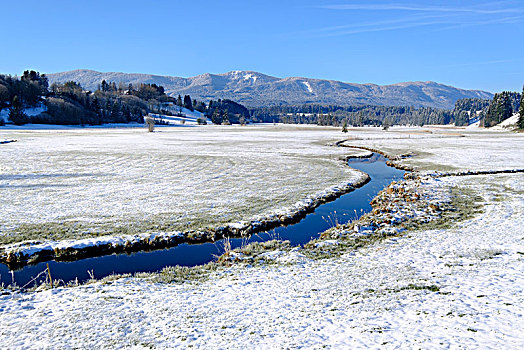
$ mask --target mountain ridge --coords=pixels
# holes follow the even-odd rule
[[[381,85],[369,83],[362,84],[303,77],[292,77],[280,78],[253,71],[244,71],[236,70],[220,74],[206,73],[187,78],[172,76],[165,76],[141,73],[103,72],[85,69],[47,74],[50,83],[63,83],[70,80],[78,82],[86,89],[95,90],[102,80],[125,84],[152,83],[163,86],[170,96],[187,95],[200,100],[230,99],[250,107],[278,105],[297,105],[313,103],[339,105],[372,105],[430,107],[450,109],[454,107],[455,101],[461,98],[477,98],[490,99],[494,96],[489,92],[478,90],[467,90],[431,81],[402,82],[388,85]]]

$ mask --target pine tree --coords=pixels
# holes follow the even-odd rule
[[[211,119],[214,124],[218,124],[218,125],[222,123],[222,112],[218,109],[220,108],[216,108],[213,113],[211,117]]]
[[[342,130],[343,133],[347,133],[348,132],[347,125],[347,120],[345,119],[344,118]]]
[[[193,106],[191,98],[189,95],[185,95],[183,101],[183,102],[185,108],[190,110],[193,111]]]
[[[229,118],[229,115],[227,110],[225,111],[224,111],[222,119],[222,125],[231,125]]]
[[[22,105],[18,96],[14,96],[12,102],[11,109],[9,113],[9,119],[16,125],[21,125],[25,124],[29,122],[29,117],[25,114],[23,110]]]
[[[519,129],[524,129],[524,85],[523,87],[523,91],[521,96],[519,112],[519,119],[517,124]]]
[[[123,122],[119,103],[118,103],[116,99],[113,103],[113,104],[111,107],[111,118],[113,122],[118,123]]]
[[[513,111],[512,107],[511,98],[511,93],[506,91],[495,95],[493,99],[488,108],[485,119],[485,126],[490,127],[495,125],[503,121],[511,116]]]

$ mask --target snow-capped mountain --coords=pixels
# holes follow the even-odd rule
[[[389,85],[363,84],[349,83],[331,80],[326,80],[296,77],[279,78],[252,71],[233,71],[221,74],[215,74],[207,73],[188,78],[131,73],[105,72],[100,72],[89,70],[76,70],[72,71],[48,74],[51,83],[56,82],[77,81],[86,89],[95,90],[102,80],[118,83],[153,83],[163,86],[168,94],[176,96],[189,94],[193,98],[204,100],[224,98],[230,99],[251,107],[288,104],[293,105],[311,103],[342,105],[401,105],[421,107],[453,108],[455,101],[461,98],[477,98],[490,99],[494,96],[488,92],[476,90],[465,90],[446,85],[433,82],[407,82]]]

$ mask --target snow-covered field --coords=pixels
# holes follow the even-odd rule
[[[175,114],[179,114],[181,115],[172,116],[156,114],[152,114],[153,117],[162,119],[162,120],[170,125],[189,126],[194,126],[199,124],[197,119],[200,119],[202,123],[204,121],[208,124],[212,123],[210,119],[204,116],[204,114],[196,110],[192,111],[182,107],[169,107],[168,110]]]
[[[445,127],[407,128],[394,127],[387,134],[368,131],[346,142],[347,145],[365,146],[380,149],[391,155],[410,154],[414,156],[402,160],[404,164],[416,167],[421,171],[439,170],[443,171],[476,170],[494,170],[524,168],[523,154],[524,150],[524,137],[520,134],[505,132],[495,132],[482,128],[477,130],[466,128]]]
[[[3,158],[0,167],[0,210],[3,214],[0,224],[0,241],[32,238],[39,239],[81,238],[94,234],[112,235],[195,229],[243,220],[289,206],[326,188],[344,183],[360,175],[343,165],[337,158],[353,151],[325,145],[339,139],[341,134],[337,129],[308,127],[303,128],[272,126],[210,126],[191,128],[160,128],[156,133],[149,133],[143,128],[109,129],[85,129],[77,128],[46,130],[0,129],[0,139],[14,139],[18,142],[0,145]]]
[[[179,283],[158,283],[142,278],[124,278],[82,286],[0,296],[0,343],[6,348],[105,348],[109,347],[204,348],[503,348],[524,348],[524,232],[524,174],[508,174],[441,178],[426,184],[430,186],[467,188],[482,197],[483,212],[447,229],[412,231],[403,236],[388,238],[335,258],[310,260],[298,249],[281,256],[276,264],[240,265],[217,269],[208,280]],[[505,133],[439,128],[394,128],[387,133],[376,129],[351,130],[349,134],[315,129],[274,132],[256,128],[246,132],[242,129],[202,129],[201,142],[208,142],[220,135],[222,151],[252,143],[253,152],[270,152],[261,145],[284,142],[268,155],[281,167],[288,163],[280,159],[308,159],[308,171],[315,171],[316,159],[324,166],[332,163],[324,158],[340,154],[338,149],[326,151],[317,145],[350,137],[349,144],[380,148],[395,154],[416,153],[402,162],[428,170],[471,169],[477,170],[523,168],[523,135]],[[65,136],[64,144],[79,143],[73,136]],[[253,178],[244,176],[242,187],[248,186]],[[326,170],[327,175],[339,167],[333,165]],[[107,148],[122,151],[114,142]],[[271,164],[263,155],[261,166]],[[235,193],[226,189],[224,199]],[[101,140],[112,140],[110,133]],[[295,195],[300,191],[291,185]],[[164,134],[152,135],[164,139]],[[298,166],[286,170],[297,171]],[[191,149],[199,147],[193,142]]]

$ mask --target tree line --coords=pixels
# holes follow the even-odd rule
[[[466,98],[457,100],[452,110],[424,107],[416,108],[412,106],[378,106],[374,105],[348,106],[310,104],[296,106],[289,105],[253,108],[250,110],[252,120],[262,122],[273,122],[297,124],[311,124],[337,126],[382,126],[387,128],[392,125],[408,125],[412,126],[435,125],[444,125],[453,124],[457,126],[465,126],[478,121],[480,125],[488,127],[498,124],[520,110],[520,118],[518,124],[519,128],[524,129],[524,87],[523,94],[507,91],[495,94],[492,100],[476,98]]]
[[[490,127],[497,124],[520,111],[519,127],[524,129],[524,88],[522,93],[506,91],[495,94],[492,100],[473,98],[459,99],[452,110],[427,107],[416,108],[412,106],[378,106],[374,105],[346,106],[311,104],[296,106],[291,105],[264,107],[248,109],[243,105],[227,99],[205,102],[192,99],[190,95],[174,97],[167,95],[163,87],[155,84],[128,84],[102,81],[95,91],[85,91],[78,82],[69,81],[62,84],[54,83],[50,86],[46,75],[32,70],[25,70],[21,76],[0,75],[0,111],[5,108],[9,110],[9,120],[18,125],[30,123],[74,125],[97,125],[105,123],[127,123],[132,122],[143,123],[146,115],[150,113],[183,115],[182,108],[200,111],[215,124],[244,124],[250,122],[270,122],[340,126],[368,126],[415,125],[454,124],[462,127],[478,120],[482,126]],[[35,116],[27,116],[24,111],[26,107],[45,106],[45,111]],[[179,106],[178,112],[168,106]],[[0,117],[0,125],[5,121]]]
[[[69,81],[62,84],[53,83],[50,87],[46,75],[33,71],[25,71],[20,78],[0,74],[0,109],[9,107],[9,118],[15,125],[22,125],[28,123],[72,125],[98,125],[104,123],[116,123],[143,122],[143,117],[152,110],[159,109],[161,105],[169,100],[162,88],[152,84],[127,85],[125,89],[121,86],[117,87],[115,83],[109,83],[104,80],[95,92],[84,90],[80,84],[73,81]],[[44,106],[42,113],[32,116],[27,116],[24,111],[26,108]]]
[[[231,100],[210,101],[209,104],[192,99],[190,95],[172,97],[167,95],[163,87],[156,84],[127,84],[103,81],[98,86],[95,91],[87,91],[77,82],[69,81],[62,84],[58,83],[49,84],[46,75],[32,70],[26,70],[20,78],[7,75],[0,75],[0,111],[4,108],[9,109],[9,120],[18,126],[28,123],[70,125],[98,125],[106,123],[127,123],[131,122],[144,123],[144,117],[150,113],[155,113],[169,115],[183,115],[182,107],[191,111],[198,110],[217,124],[246,123],[249,119],[249,111],[243,106]],[[44,111],[37,115],[29,116],[24,112],[25,108],[44,106]],[[178,106],[178,110],[169,107]],[[5,121],[0,117],[0,124]]]
[[[515,113],[519,112],[519,105],[520,107],[523,95],[516,92],[504,91],[500,93],[496,93],[493,99],[490,103],[486,111],[484,121],[484,126],[489,127],[493,126],[511,117]]]
[[[279,122],[286,123],[326,125],[339,126],[345,123],[352,126],[375,126],[408,125],[447,124],[454,120],[452,111],[433,108],[428,107],[416,108],[412,106],[381,106],[371,105],[355,106],[315,105],[289,106],[277,106],[256,108],[251,110],[253,120],[264,122]]]

